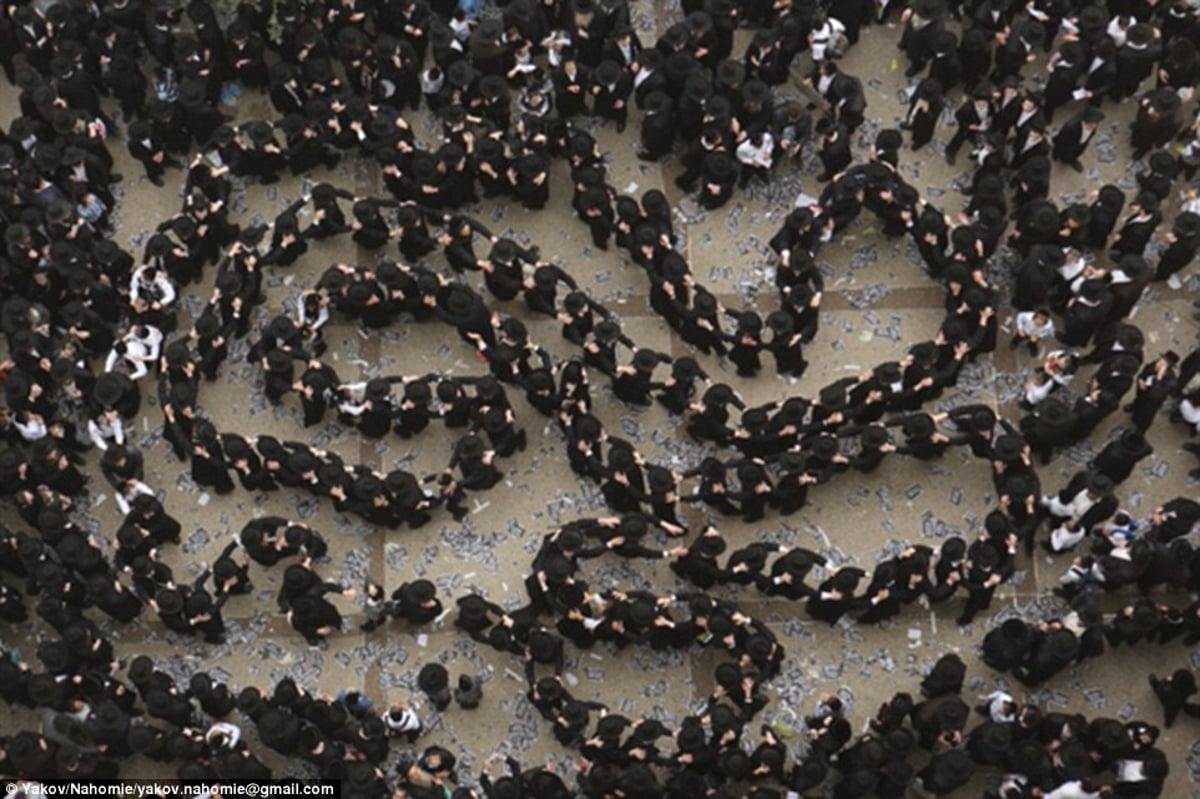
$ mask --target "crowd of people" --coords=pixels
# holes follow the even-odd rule
[[[509,389],[557,424],[572,471],[597,485],[614,516],[572,520],[546,535],[524,582],[529,603],[512,612],[477,594],[458,597],[458,629],[525,662],[529,699],[561,745],[578,751],[576,787],[546,768],[478,779],[485,796],[777,796],[830,784],[836,796],[902,796],[913,782],[937,796],[967,784],[977,766],[1000,770],[999,797],[1159,796],[1168,768],[1151,725],[1050,713],[992,694],[969,732],[960,660],[944,658],[922,684],[923,702],[898,693],[855,741],[840,698],[828,696],[805,722],[804,757],[789,765],[785,741],[768,725],[751,753],[742,732],[768,705],[763,686],[778,678],[785,651],[768,626],[706,591],[725,582],[800,601],[815,620],[882,622],[918,598],[943,602],[964,586],[963,626],[986,608],[1049,521],[1048,550],[1058,553],[1091,543],[1062,579],[1068,611],[1033,626],[1012,618],[984,638],[985,663],[1033,685],[1110,646],[1191,634],[1200,614],[1142,598],[1105,623],[1097,592],[1122,587],[1196,589],[1200,564],[1188,539],[1200,506],[1182,496],[1162,505],[1141,530],[1114,490],[1151,451],[1143,435],[1171,399],[1173,424],[1200,425],[1200,350],[1147,362],[1132,314],[1150,282],[1177,280],[1200,246],[1200,127],[1182,116],[1200,75],[1200,9],[1188,3],[916,3],[911,4],[690,2],[654,43],[643,43],[625,2],[513,0],[496,14],[468,2],[239,3],[225,19],[198,0],[181,9],[122,0],[9,6],[0,17],[0,59],[21,107],[0,144],[2,325],[8,341],[0,479],[26,529],[5,530],[0,582],[0,612],[12,624],[36,615],[55,632],[36,647],[42,670],[5,658],[5,699],[39,710],[43,727],[6,738],[4,768],[18,777],[114,776],[134,753],[174,767],[182,778],[271,777],[230,713],[250,719],[263,747],[307,761],[353,796],[462,794],[452,752],[434,744],[388,773],[389,737],[422,738],[421,718],[410,702],[377,713],[359,691],[330,700],[284,679],[271,691],[231,688],[198,672],[186,690],[144,657],[123,667],[91,608],[122,624],[152,610],[170,631],[223,644],[226,601],[252,591],[249,561],[283,571],[277,608],[311,645],[345,625],[328,593],[357,594],[315,571],[328,548],[319,532],[281,516],[252,519],[192,583],[178,582],[162,553],[182,532],[146,479],[143,454],[126,436],[125,422],[142,414],[142,384],[155,379],[166,441],[197,483],[218,493],[302,488],[375,525],[421,527],[441,508],[461,521],[468,496],[500,482],[499,462],[527,445]],[[730,552],[714,523],[684,545],[681,501],[748,522],[802,510],[809,490],[845,473],[870,474],[891,453],[932,461],[959,445],[989,464],[999,499],[977,540],[909,547],[867,572],[804,549],[757,542]],[[910,237],[930,275],[946,288],[945,317],[933,339],[808,397],[748,408],[731,384],[711,381],[700,356],[728,357],[742,379],[760,375],[767,352],[778,375],[799,378],[818,330],[824,281],[814,257],[866,208],[889,239]],[[677,250],[671,204],[660,190],[629,197],[612,188],[597,141],[572,121],[589,114],[625,129],[631,105],[640,110],[641,159],[683,153],[678,186],[715,211],[740,188],[817,160],[823,189],[790,213],[775,237],[777,311],[726,310]],[[563,161],[571,174],[572,208],[600,250],[615,242],[645,272],[651,306],[699,355],[674,359],[623,332],[617,314],[586,294],[569,271],[466,213],[480,198],[509,197],[534,211],[549,203],[550,172]],[[334,450],[235,431],[195,410],[203,382],[217,380],[236,340],[247,339],[269,403],[300,402],[306,427],[333,413],[367,438],[418,436],[438,420],[457,435],[443,471],[428,475],[347,462]],[[672,730],[654,719],[630,720],[571,694],[561,677],[565,644],[724,649],[706,710]],[[322,328],[334,314],[375,330],[404,317],[450,324],[489,368],[477,378],[406,374],[347,383],[326,360]],[[909,113],[856,160],[867,103],[861,80],[839,68],[863,27],[896,16],[912,85]],[[969,361],[995,351],[1010,290],[1015,336],[1037,359],[1016,425],[982,405],[932,411]],[[603,374],[620,403],[660,404],[713,453],[684,473],[657,464],[593,414],[590,377]],[[1107,102],[1137,99],[1128,147],[1142,164],[1133,198],[1111,183],[1070,204],[1051,195],[1051,160],[1082,170]],[[148,236],[140,260],[113,241],[115,137],[159,187],[170,168],[183,170],[183,207]],[[332,166],[348,156],[377,160],[385,196],[363,196],[320,182],[267,225],[239,225],[231,213],[239,185]],[[939,206],[901,174],[902,145],[929,146],[947,103],[958,102],[947,160],[970,143],[972,172],[962,213]],[[377,255],[395,241],[401,259],[328,266],[294,304],[253,330],[266,270],[307,266],[308,242],[342,234]],[[674,593],[590,589],[582,561],[608,553],[666,560],[688,587]],[[396,618],[427,625],[444,611],[432,583],[417,579],[388,594],[377,582],[362,587],[365,632]],[[124,517],[110,557],[72,515],[87,490],[84,456],[94,451]],[[1044,493],[1036,470],[1118,411],[1131,423],[1058,493]],[[579,356],[555,360],[506,304],[521,298],[527,313],[556,318]],[[1170,726],[1196,689],[1188,670],[1150,680]],[[230,91],[265,91],[278,118],[238,121],[217,110]],[[180,296],[215,266],[212,294],[184,331],[179,326]],[[416,682],[437,711],[450,706],[446,669],[425,668]],[[421,145],[409,118],[424,104],[439,120],[436,148]],[[796,63],[811,64],[801,101],[778,91]],[[453,694],[464,709],[479,704],[479,683],[465,674]],[[1099,365],[1074,403],[1061,400],[1086,364]],[[734,57],[734,31],[742,24],[757,28],[746,52]],[[1050,53],[1045,79],[1032,75],[1038,48]],[[1065,105],[1076,113],[1053,133],[1049,121]]]

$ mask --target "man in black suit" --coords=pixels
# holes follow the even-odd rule
[[[1055,109],[1071,101],[1079,81],[1088,65],[1084,49],[1078,42],[1066,41],[1052,57],[1048,66],[1049,74],[1044,92],[1044,111],[1048,122],[1052,117]]]
[[[1117,83],[1118,73],[1117,52],[1115,43],[1109,36],[1103,36],[1093,47],[1090,60],[1087,65],[1083,89],[1092,106],[1099,106],[1103,99],[1113,91]]]
[[[696,182],[700,177],[704,160],[708,154],[726,150],[725,141],[722,131],[714,126],[706,126],[699,138],[692,142],[682,160],[685,169],[684,173],[676,178],[675,182],[678,187],[686,192],[692,191]]]
[[[1117,60],[1118,70],[1116,87],[1119,100],[1134,95],[1142,81],[1151,75],[1155,64],[1162,54],[1161,33],[1149,24],[1138,22],[1128,30],[1123,44],[1117,49]]]
[[[983,90],[978,90],[973,93],[971,103],[961,103],[955,113],[957,128],[955,134],[947,144],[945,154],[948,163],[954,164],[957,154],[963,143],[988,129],[992,116],[992,110],[989,93]]]
[[[279,114],[300,113],[305,110],[305,103],[308,98],[308,92],[300,85],[296,68],[284,62],[280,62],[273,65],[269,71],[269,86],[268,93],[272,106]]]
[[[227,31],[229,60],[239,82],[250,88],[261,89],[269,83],[268,67],[265,57],[265,44],[261,36],[251,28],[244,19],[236,19],[229,26]]]
[[[1193,716],[1200,715],[1200,706],[1186,701],[1198,691],[1192,671],[1185,669],[1179,669],[1165,678],[1159,678],[1152,674],[1149,677],[1149,682],[1156,697],[1163,706],[1165,728],[1170,728],[1182,710]]]
[[[665,92],[654,92],[647,97],[643,107],[644,112],[642,120],[641,139],[642,148],[638,153],[639,158],[652,161],[657,160],[670,151],[674,140],[674,116],[671,98]]]
[[[1000,86],[993,94],[993,118],[991,129],[1007,135],[1014,126],[1021,113],[1022,105],[1020,90],[1020,76],[1010,75],[1005,78]]]
[[[1104,118],[1104,114],[1098,109],[1089,106],[1069,119],[1055,135],[1053,139],[1052,157],[1056,160],[1070,165],[1078,172],[1083,172],[1083,167],[1079,159],[1094,136],[1099,124]]]
[[[628,101],[633,89],[633,79],[631,73],[612,60],[601,62],[594,72],[591,90],[593,97],[593,111],[596,115],[616,122],[616,129],[619,134],[624,131],[628,114]]]
[[[1150,519],[1152,525],[1148,534],[1157,540],[1165,543],[1190,533],[1200,519],[1200,504],[1185,497],[1177,497],[1154,509]]]
[[[1036,60],[1035,51],[1043,46],[1047,34],[1040,22],[1031,19],[1013,24],[995,51],[994,60],[993,81],[998,83],[1010,77],[1016,76],[1025,65]]]
[[[836,116],[837,122],[846,128],[849,134],[853,134],[863,122],[866,105],[866,101],[861,82],[857,77],[842,73],[834,78],[831,84],[828,99]]]
[[[1018,169],[1032,159],[1039,156],[1045,157],[1050,155],[1050,144],[1045,134],[1045,123],[1039,119],[1035,119],[1024,131],[1020,132],[1015,143],[1010,164],[1013,169]]]
[[[555,107],[561,119],[567,120],[586,111],[586,101],[590,80],[587,72],[574,61],[568,60],[556,69],[552,76],[555,94]]]
[[[844,125],[834,123],[830,117],[822,117],[816,125],[816,132],[821,136],[818,156],[822,164],[822,173],[816,177],[818,181],[825,182],[831,179],[836,174],[844,170],[852,160],[850,136]]]
[[[637,59],[642,49],[642,44],[630,26],[624,25],[616,29],[610,37],[606,39],[602,48],[602,57],[607,60],[611,60],[626,69],[630,69]]]
[[[699,199],[701,206],[709,210],[715,210],[729,200],[739,180],[738,162],[729,152],[719,151],[707,155],[702,163],[701,180],[701,189]]]
[[[650,94],[656,91],[661,91],[669,95],[670,89],[664,64],[664,58],[660,50],[653,48],[639,51],[637,59],[630,69],[634,77],[634,98],[639,108],[643,107],[646,99]]]
[[[1024,94],[1021,98],[1020,109],[1012,123],[1012,134],[1014,141],[1014,148],[1019,149],[1028,130],[1039,123],[1044,129],[1045,125],[1045,117],[1042,111],[1043,97],[1040,92],[1032,91]]]
[[[167,154],[165,144],[160,141],[153,126],[143,120],[138,120],[129,127],[127,135],[127,145],[131,156],[141,162],[145,168],[147,177],[157,186],[164,186],[163,175],[167,167],[180,168],[181,164]]]

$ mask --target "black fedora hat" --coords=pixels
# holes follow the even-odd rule
[[[468,61],[460,59],[451,63],[446,69],[446,80],[452,86],[461,89],[465,89],[473,84],[478,74]]]
[[[958,750],[951,750],[934,756],[929,766],[946,782],[954,784],[961,784],[969,779],[974,772],[974,763],[964,751]]]
[[[622,70],[619,64],[612,60],[608,59],[601,62],[596,68],[593,74],[596,83],[600,85],[611,85],[617,83],[620,79]]]
[[[14,73],[14,81],[20,90],[27,91],[32,91],[45,83],[44,79],[40,73],[33,67],[26,65],[17,66]]]
[[[244,129],[251,142],[258,146],[262,147],[274,140],[274,133],[270,123],[262,121],[254,121],[246,124]]]
[[[405,597],[411,601],[421,604],[428,602],[434,599],[436,595],[436,588],[432,581],[425,579],[419,579],[406,584]]]
[[[207,97],[205,86],[200,82],[196,80],[185,80],[180,87],[179,92],[179,103],[185,107],[198,107],[207,104]]]
[[[178,590],[165,588],[160,590],[155,594],[155,599],[160,615],[175,615],[181,613],[184,607],[184,600],[182,595]]]
[[[844,388],[840,385],[830,385],[824,387],[819,391],[818,398],[820,405],[827,410],[835,412],[842,410],[847,406],[847,399]]]
[[[1200,235],[1200,214],[1189,211],[1182,211],[1175,219],[1172,230],[1176,237],[1183,239],[1192,239]]]
[[[639,371],[648,373],[653,371],[661,361],[658,353],[652,350],[646,349],[640,349],[635,352],[633,359],[633,366]]]
[[[713,95],[713,86],[707,74],[702,72],[695,72],[688,76],[683,87],[683,95],[687,100],[702,105]]]
[[[715,74],[716,82],[722,86],[738,90],[745,79],[745,68],[740,62],[730,59],[726,59],[717,64]]]
[[[1046,651],[1052,660],[1063,663],[1073,660],[1078,651],[1080,644],[1079,639],[1070,631],[1062,628],[1049,631],[1043,642]]]
[[[486,449],[484,442],[479,436],[472,434],[468,434],[459,440],[458,449],[460,455],[468,460],[482,457]]]

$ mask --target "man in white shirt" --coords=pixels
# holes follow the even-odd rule
[[[132,276],[130,286],[130,295],[132,300],[143,300],[152,307],[158,308],[165,307],[173,303],[177,294],[174,286],[165,274],[152,264],[146,264],[136,269]]]
[[[1054,321],[1047,310],[1042,309],[1031,311],[1021,311],[1016,316],[1016,331],[1011,342],[1010,349],[1014,349],[1023,342],[1027,344],[1030,354],[1036,357],[1038,350],[1038,343],[1053,336],[1055,329]]]
[[[843,39],[846,29],[844,24],[838,19],[834,17],[829,17],[819,26],[813,29],[808,38],[811,49],[811,54],[814,64],[825,60],[830,51]]]
[[[1095,799],[1112,792],[1103,790],[1088,780],[1071,780],[1061,784],[1053,790],[1044,792],[1035,787],[1033,795],[1048,799]]]
[[[1061,552],[1074,546],[1087,535],[1091,527],[1112,516],[1120,505],[1112,493],[1112,481],[1104,475],[1079,472],[1058,495],[1045,495],[1041,501],[1042,506],[1061,522],[1052,531],[1049,546],[1052,551]]]
[[[133,381],[139,379],[148,373],[147,361],[149,356],[140,343],[130,341],[123,339],[115,342],[105,361],[105,372],[111,372],[116,370],[125,371]]]
[[[390,736],[398,737],[403,736],[411,742],[415,741],[421,732],[422,723],[415,709],[406,701],[402,701],[393,705],[382,717],[382,721],[387,728]]]
[[[151,496],[155,495],[154,490],[145,483],[138,480],[129,480],[118,489],[114,496],[116,502],[121,513],[126,516],[130,513],[132,500],[139,494],[143,494]]]
[[[113,441],[118,445],[123,445],[125,441],[125,434],[123,424],[118,413],[114,408],[103,412],[99,416],[88,421],[88,429],[89,437],[96,447],[102,451],[108,450],[108,441]]]
[[[741,186],[745,187],[751,178],[755,178],[765,185],[770,183],[770,169],[773,162],[774,140],[770,133],[765,131],[757,131],[747,136],[737,147],[736,156],[742,165]]]
[[[25,412],[13,420],[13,425],[18,431],[24,441],[31,443],[45,437],[48,433],[48,429],[43,418],[35,413]]]
[[[241,730],[237,725],[223,721],[217,721],[209,728],[205,735],[205,740],[211,749],[222,751],[236,751],[240,740]]]
[[[144,324],[135,325],[127,334],[125,338],[140,345],[146,353],[148,361],[152,363],[157,362],[160,355],[164,334],[160,329],[152,325]]]

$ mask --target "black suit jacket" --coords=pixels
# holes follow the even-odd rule
[[[632,92],[633,84],[632,74],[627,71],[622,71],[620,78],[611,88],[606,85],[593,83],[593,109],[599,116],[609,111],[615,110],[615,104],[618,100],[627,102]]]
[[[1095,135],[1095,129],[1086,141],[1083,137],[1084,133],[1081,115],[1076,115],[1066,122],[1053,138],[1053,157],[1059,161],[1070,162],[1078,159],[1085,150],[1089,142]]]

